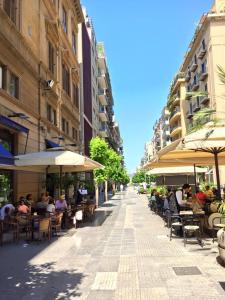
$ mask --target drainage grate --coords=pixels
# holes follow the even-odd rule
[[[173,269],[175,273],[177,276],[192,275],[200,275],[202,274],[200,270],[195,266],[193,267],[173,267]]]
[[[225,282],[219,282],[220,285],[225,292]]]

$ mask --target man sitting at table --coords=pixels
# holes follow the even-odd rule
[[[63,211],[67,209],[67,203],[65,199],[65,195],[61,195],[59,200],[56,201],[55,208],[57,210]]]
[[[178,191],[176,191],[176,198],[178,203],[180,207],[184,207],[187,206],[187,199],[191,197],[190,189],[190,185],[188,184],[184,184],[183,187],[178,189]]]

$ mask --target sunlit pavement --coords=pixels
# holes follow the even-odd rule
[[[147,200],[145,196],[138,196],[133,190],[117,195],[102,210],[103,216],[107,216],[104,222],[100,221],[71,232],[51,243],[34,243],[28,244],[24,243],[5,245],[0,249],[0,300],[21,299],[68,299],[105,300],[112,299],[124,300],[184,299],[225,299],[225,292],[220,283],[225,282],[225,271],[217,262],[216,258],[218,254],[216,243],[212,245],[210,238],[203,249],[197,244],[188,245],[185,249],[181,239],[174,239],[170,242],[167,236],[169,231],[165,228],[162,219],[150,212],[147,206]],[[178,275],[181,269],[173,269],[176,267],[196,267],[183,270],[185,274],[190,272],[196,275]]]

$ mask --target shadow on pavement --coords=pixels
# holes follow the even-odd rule
[[[32,264],[31,260],[47,248],[51,244],[46,242],[41,244],[25,244],[21,243],[16,245],[5,245],[0,250],[1,263],[0,280],[1,300],[31,299],[47,299],[51,300],[62,299],[70,299],[71,297],[80,296],[80,294],[77,290],[77,286],[81,283],[84,277],[82,273],[76,272],[76,270],[57,270],[54,262],[52,262],[41,264]]]
[[[78,228],[91,227],[95,227],[102,226],[106,219],[111,215],[113,211],[111,210],[98,210],[100,211],[96,211],[95,214],[93,218],[91,218],[85,222],[79,224],[78,227]]]

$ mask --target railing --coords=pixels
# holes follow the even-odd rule
[[[105,107],[104,106],[100,106],[99,109],[99,113],[105,113],[106,115],[107,112]]]
[[[180,125],[182,124],[177,124],[173,126],[170,128],[170,133],[171,133],[176,129],[182,126]]]
[[[170,116],[170,119],[175,115],[181,111],[179,107],[176,107],[172,112]]]

